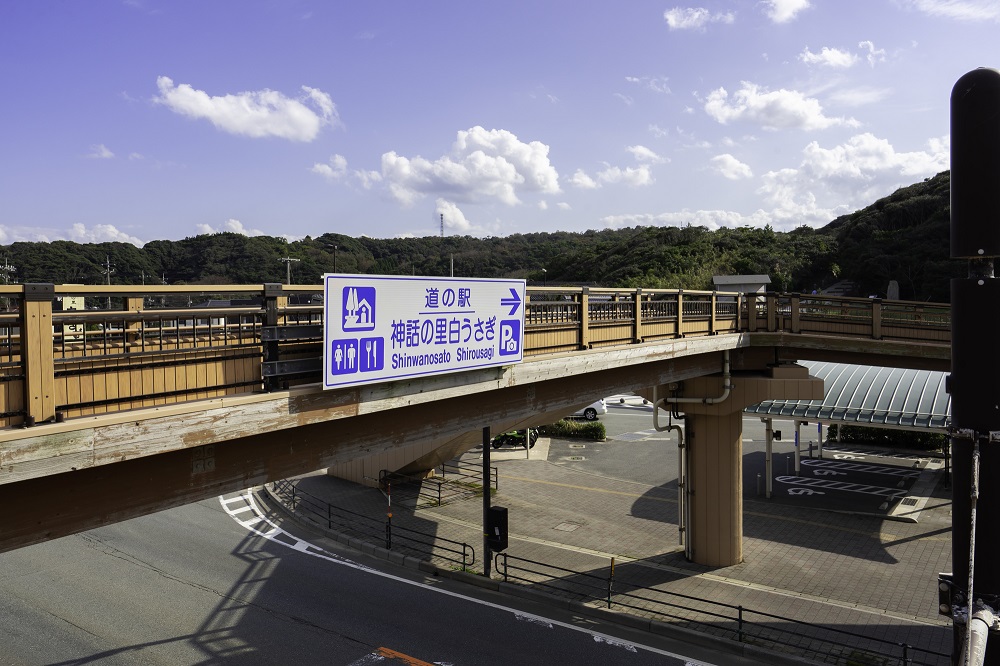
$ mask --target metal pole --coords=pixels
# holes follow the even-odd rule
[[[995,336],[1000,327],[1000,281],[994,277],[994,259],[1000,255],[1000,127],[1000,71],[982,68],[967,73],[956,82],[951,94],[950,257],[968,261],[968,278],[951,279],[951,373],[949,384],[952,401],[951,437],[953,474],[952,603],[945,606],[964,611],[964,618],[953,612],[953,660],[960,655],[976,597],[985,599],[1000,593],[1000,567],[996,566],[995,555],[1000,549],[1000,530],[986,529],[978,532],[974,524],[992,526],[1000,519],[1000,490],[995,483],[983,483],[976,498],[975,475],[990,480],[1000,476],[1000,451],[995,440],[1000,427],[1000,388],[994,379],[1000,374],[1000,355],[995,354]],[[995,638],[985,654],[985,664],[1000,664],[1000,649]]]
[[[823,459],[823,427],[822,423],[817,423],[818,443],[818,455],[819,459]]]
[[[773,446],[773,439],[772,418],[764,418],[766,429],[766,444],[765,467],[765,498],[770,499],[772,495],[772,482],[773,474],[772,470]]]
[[[482,520],[483,528],[483,560],[484,576],[489,578],[491,573],[491,551],[489,541],[488,521],[491,502],[490,487],[490,468],[491,430],[490,426],[485,426],[482,431],[483,455],[482,459],[483,463],[482,481],[483,491],[483,516]]]
[[[794,468],[796,476],[800,476],[800,430],[801,422],[797,421],[795,423],[794,459]]]

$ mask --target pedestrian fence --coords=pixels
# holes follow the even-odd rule
[[[502,553],[494,554],[494,569],[504,580],[543,589],[553,594],[653,619],[669,620],[671,624],[770,650],[807,657],[821,662],[846,666],[911,666],[944,666],[951,663],[950,655],[929,649],[847,630],[824,626],[749,608],[639,585],[615,578],[615,561],[613,557],[605,575],[570,569]]]
[[[655,620],[667,621],[672,625],[773,651],[786,653],[840,666],[948,666],[951,662],[950,655],[932,649],[843,629],[825,626],[745,607],[645,586],[616,573],[615,558],[611,561],[606,573],[576,570],[501,552],[494,555],[494,571],[505,582],[525,585],[562,597]],[[392,523],[391,506],[384,521],[339,507],[298,488],[292,481],[284,480],[269,484],[269,492],[299,517],[332,531],[379,543],[389,550],[459,565],[464,572],[475,563],[475,549],[468,544]]]
[[[391,496],[396,503],[411,502],[414,508],[425,508],[431,506],[440,506],[456,500],[461,500],[476,496],[481,496],[483,487],[483,465],[454,459],[446,462],[436,468],[434,476],[406,475],[384,469],[379,471],[378,479],[366,477],[373,481],[377,481],[378,487],[387,498]],[[497,468],[490,466],[489,484],[493,489],[497,489],[498,481]]]
[[[381,543],[387,550],[429,557],[432,561],[437,560],[458,564],[464,572],[476,562],[475,549],[470,545],[426,532],[392,524],[391,506],[387,507],[386,519],[377,519],[339,507],[298,488],[290,480],[272,482],[267,490],[279,501],[300,517],[328,530]]]

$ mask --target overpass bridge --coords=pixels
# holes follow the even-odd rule
[[[527,288],[524,357],[522,364],[325,391],[320,381],[323,316],[320,285],[186,286],[106,286],[29,284],[0,287],[0,499],[9,509],[0,530],[0,551],[18,547],[321,468],[368,462],[390,470],[428,470],[479,442],[484,425],[500,431],[549,423],[602,395],[625,391],[654,392],[688,415],[687,445],[696,495],[689,523],[695,561],[727,565],[742,560],[740,480],[741,409],[767,398],[821,398],[822,384],[793,362],[802,359],[943,370],[950,368],[950,310],[949,305],[792,294],[747,297],[736,293],[641,289]]]

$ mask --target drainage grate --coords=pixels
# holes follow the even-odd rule
[[[908,506],[915,506],[918,501],[916,498],[908,497],[901,500],[900,504]]]
[[[570,444],[569,443],[568,448],[573,449],[585,449],[587,445],[583,444]]]
[[[587,459],[583,456],[567,456],[564,460],[571,461],[583,461]]]
[[[582,525],[570,522],[565,522],[555,526],[554,529],[562,531],[570,532],[575,530]]]

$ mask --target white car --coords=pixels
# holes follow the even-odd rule
[[[600,399],[577,411],[570,415],[570,417],[581,417],[589,421],[592,421],[597,419],[599,415],[606,414],[608,410],[604,399]]]

